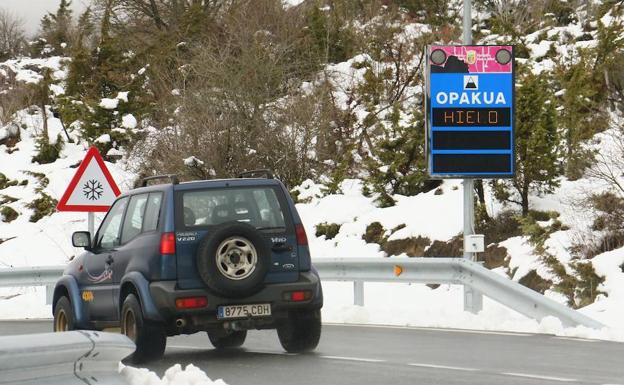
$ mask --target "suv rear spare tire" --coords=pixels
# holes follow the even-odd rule
[[[271,251],[267,242],[259,231],[252,226],[245,223],[235,222],[227,222],[216,227],[200,243],[197,254],[197,266],[200,277],[207,286],[216,293],[229,297],[244,297],[255,293],[261,288],[270,265]]]

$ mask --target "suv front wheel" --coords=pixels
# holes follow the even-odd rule
[[[121,333],[125,335],[133,341],[136,346],[136,351],[128,358],[131,362],[136,364],[151,360],[157,359],[163,356],[165,350],[167,337],[163,326],[159,324],[149,322],[144,319],[140,303],[135,294],[129,294],[124,300],[121,312]]]
[[[74,318],[73,309],[69,300],[67,297],[63,296],[57,302],[55,306],[54,313],[54,331],[57,332],[69,331],[74,330],[75,326],[74,324],[75,322]]]
[[[283,348],[290,353],[296,353],[310,351],[316,348],[319,342],[321,333],[321,317],[320,310],[306,310],[304,311],[289,311],[287,318],[278,324],[277,331],[279,340]]]

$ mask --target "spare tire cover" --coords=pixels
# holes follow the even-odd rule
[[[271,251],[268,243],[260,232],[249,224],[238,222],[227,222],[217,226],[211,231],[206,236],[199,244],[196,260],[199,274],[204,283],[213,291],[218,294],[229,297],[244,297],[255,293],[261,289],[271,262]]]

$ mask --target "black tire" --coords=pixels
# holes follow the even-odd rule
[[[260,232],[250,225],[238,222],[228,222],[218,226],[201,241],[199,246],[196,259],[199,275],[208,288],[220,295],[233,298],[250,296],[261,289],[266,275],[270,267],[271,251],[268,243]],[[253,270],[248,275],[241,279],[233,279],[221,272],[217,262],[219,248],[223,242],[233,237],[241,238],[245,241],[249,241],[255,250],[256,254],[256,259]]]
[[[310,351],[315,349],[318,345],[321,334],[321,317],[320,310],[309,310],[305,311],[290,311],[286,320],[283,321],[278,324],[277,331],[279,340],[283,348],[290,353],[297,353]]]
[[[59,332],[75,330],[75,318],[73,308],[68,298],[63,295],[57,302],[54,308],[54,321],[53,328],[54,332]]]
[[[136,344],[136,349],[134,353],[126,359],[133,363],[137,364],[163,357],[165,349],[167,336],[163,325],[149,322],[144,319],[140,303],[135,294],[129,294],[125,299],[122,305],[120,327],[121,325],[121,333],[127,336]]]
[[[245,340],[247,335],[247,330],[241,331],[235,331],[228,334],[221,332],[216,332],[208,331],[207,333],[210,341],[213,346],[217,349],[229,349],[238,348],[242,346]]]

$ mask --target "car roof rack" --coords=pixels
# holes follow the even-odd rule
[[[162,179],[170,179],[172,184],[176,185],[179,184],[179,180],[177,175],[175,174],[167,174],[163,175],[158,175],[146,177],[141,179],[141,187],[146,187],[149,181],[153,180]]]
[[[259,170],[254,170],[246,171],[239,173],[238,178],[259,178],[274,179],[274,176],[272,171],[268,169],[257,169]]]

